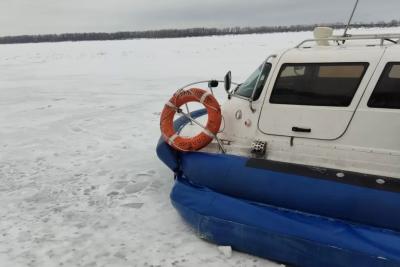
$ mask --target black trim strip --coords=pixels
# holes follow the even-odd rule
[[[298,175],[317,179],[326,180],[368,188],[393,192],[400,193],[400,179],[360,173],[328,168],[305,165],[268,160],[251,158],[246,163],[246,167],[269,170],[272,171]]]

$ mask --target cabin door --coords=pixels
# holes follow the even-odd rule
[[[380,58],[383,51],[375,48],[337,48],[293,49],[282,56],[278,64],[267,93],[258,123],[259,130],[266,134],[317,139],[334,140],[343,135],[347,128]]]

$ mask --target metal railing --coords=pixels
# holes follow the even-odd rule
[[[190,113],[191,113],[187,104],[186,103],[186,107],[187,113],[185,113],[181,110],[177,110],[177,113],[180,114],[185,117],[189,120],[191,124],[195,124],[204,130],[210,133],[217,142],[223,154],[227,153],[226,152],[222,142],[217,135],[212,133],[208,131],[208,129],[197,120],[196,119],[191,117]],[[192,86],[198,84],[207,83],[211,81],[212,80],[203,80],[205,81],[201,81],[190,83],[178,89],[177,92],[179,92],[190,86]],[[214,96],[212,87],[208,87],[208,88]],[[223,83],[225,81],[217,80],[220,84],[221,82]],[[232,82],[232,84],[237,85],[239,84]]]
[[[299,48],[303,46],[306,43],[310,42],[327,41],[335,41],[339,43],[342,42],[357,40],[380,40],[380,45],[383,45],[385,41],[388,41],[392,43],[399,44],[400,38],[400,34],[360,34],[358,35],[337,36],[333,36],[328,38],[316,38],[308,39],[304,40],[298,44],[295,48]],[[398,40],[393,40],[393,39],[397,39]]]
[[[256,91],[257,88],[262,75],[266,64],[269,63],[269,60],[277,57],[276,53],[271,55],[269,55],[264,62],[263,62],[261,71],[258,77],[255,85],[250,99],[249,100],[249,105],[250,109],[254,114],[256,110],[253,106],[254,98]],[[267,80],[267,77],[266,78]]]

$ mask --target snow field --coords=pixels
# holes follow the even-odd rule
[[[153,40],[5,45],[0,46],[0,198],[0,266],[219,266],[278,266],[271,262],[238,252],[229,253],[199,239],[181,219],[170,204],[169,194],[173,181],[172,173],[156,158],[155,148],[159,135],[159,116],[164,104],[178,87],[193,80],[222,79],[227,70],[232,70],[234,81],[242,81],[270,54],[277,50],[292,47],[303,39],[312,37],[311,32]],[[223,86],[217,89],[220,102],[224,102]]]

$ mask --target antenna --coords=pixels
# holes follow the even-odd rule
[[[350,17],[348,22],[344,31],[343,37],[346,37],[347,36],[347,32],[348,30],[353,17],[356,9],[358,5],[359,0],[356,0],[355,4]]]

